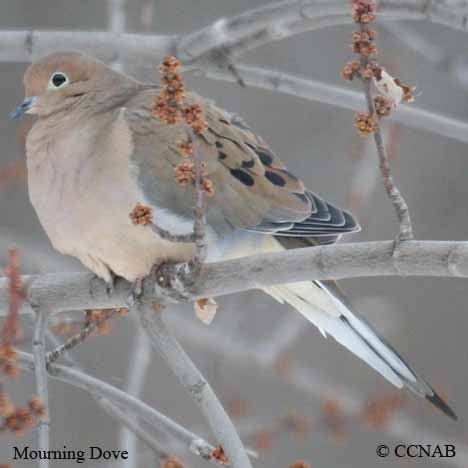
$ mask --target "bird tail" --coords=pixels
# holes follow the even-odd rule
[[[331,335],[337,341],[369,365],[398,388],[407,387],[416,394],[425,398],[445,414],[455,420],[457,419],[455,413],[440,397],[402,358],[369,324],[352,309],[344,295],[334,282],[315,282],[309,281],[282,285],[265,288],[264,291],[281,303],[288,303],[319,329],[324,336]]]

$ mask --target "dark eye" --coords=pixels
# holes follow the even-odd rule
[[[69,82],[68,78],[65,74],[60,72],[55,72],[51,77],[49,85],[49,88],[57,88],[61,87]]]

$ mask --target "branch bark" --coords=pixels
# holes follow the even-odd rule
[[[152,450],[156,457],[164,458],[166,454],[164,450],[161,449],[162,443],[154,437],[154,433],[166,435],[163,431],[153,427],[152,430],[153,434],[149,434],[131,415],[122,410],[109,400],[99,395],[93,394],[92,396],[108,415],[117,420],[126,431],[130,431],[136,436]],[[79,365],[76,360],[72,357],[68,348],[67,351],[61,355],[67,362],[77,370],[81,370]],[[47,330],[47,338],[56,349],[61,349],[63,345],[56,336]],[[129,461],[137,456],[128,450],[130,457]]]
[[[289,0],[281,2],[268,4],[227,19],[222,19],[205,28],[183,37],[177,45],[178,57],[187,63],[193,63],[214,51],[221,55],[221,63],[225,62],[219,50],[228,55],[237,55],[258,46],[296,34],[335,25],[349,24],[353,22],[347,2],[340,0]],[[406,20],[427,21],[445,25],[452,28],[467,31],[468,27],[467,17],[468,9],[466,5],[455,8],[444,0],[382,0],[378,2],[379,19],[384,20]]]
[[[129,459],[122,463],[121,467],[130,468],[137,466],[138,458],[137,450],[135,450],[137,438],[143,442],[153,453],[155,457],[155,466],[161,466],[164,459],[168,458],[169,454],[165,450],[162,443],[146,431],[133,416],[115,405],[105,398],[97,397],[96,400],[108,415],[120,422],[127,433],[131,435],[135,443],[128,446],[122,446],[121,449],[126,450],[129,455]]]
[[[30,31],[0,31],[0,43],[5,42],[5,48],[0,47],[0,62],[29,62],[56,49],[58,43],[61,47],[91,53],[107,62],[115,62],[118,51],[125,63],[142,65],[153,64],[155,59],[169,53],[175,46],[176,38],[172,37],[126,34],[115,37],[106,32],[77,32],[37,31],[31,33],[39,42],[30,54],[24,47]],[[342,87],[279,71],[244,65],[236,65],[237,70],[247,85],[258,87],[332,105],[351,110],[358,108],[364,101],[360,93]],[[402,105],[389,118],[402,123],[409,127],[427,131],[463,142],[468,144],[468,124],[459,120],[413,106]],[[234,82],[237,80],[232,73],[217,69],[208,63],[202,67],[194,64],[192,68],[198,73],[211,79]],[[171,238],[170,233],[164,231],[156,226],[155,230],[164,237]],[[179,239],[175,238],[177,242],[192,242],[192,236]]]
[[[218,296],[275,285],[300,281],[385,276],[468,277],[468,242],[452,241],[406,241],[399,246],[399,256],[394,256],[394,241],[378,241],[320,246],[259,255],[216,263],[204,263],[198,281],[185,292],[187,300]],[[23,284],[29,284],[28,298],[31,302],[57,311],[124,307],[132,286],[123,280],[117,280],[114,293],[109,296],[104,282],[94,280],[91,273],[64,273],[22,277]],[[144,283],[142,300],[158,302],[168,298],[163,289],[157,286],[153,277],[148,277]],[[8,306],[7,279],[3,277],[0,281],[0,316],[4,316]],[[30,313],[30,308],[25,302],[20,311]],[[180,268],[182,264],[176,264],[174,268]]]
[[[355,110],[366,103],[362,93],[353,91],[341,86],[336,86],[309,78],[287,73],[281,71],[245,65],[237,65],[238,71],[247,85],[261,88],[339,107],[344,109]],[[420,108],[413,105],[409,106],[402,104],[387,119],[402,123],[409,127],[426,131],[463,142],[468,144],[468,124],[459,120]],[[212,79],[232,82],[236,81],[231,73],[211,67],[195,68],[195,74]]]
[[[291,35],[335,25],[352,23],[347,3],[341,0],[331,0],[327,2],[320,0],[290,0],[282,2],[269,4],[233,17],[219,20],[207,27],[184,36],[161,36],[134,34],[115,34],[111,32],[79,32],[20,30],[0,31],[0,61],[29,62],[42,55],[66,48],[91,53],[109,62],[120,61],[131,64],[153,63],[168,54],[178,55],[180,59],[191,64],[214,51],[224,50],[225,54],[232,54],[236,49],[243,52],[271,41],[285,38]],[[444,25],[451,28],[464,31],[468,31],[468,6],[455,8],[444,0],[380,0],[379,5],[379,17],[383,20],[404,20],[425,21]]]
[[[156,312],[150,305],[137,302],[133,309],[137,312],[142,326],[147,333],[155,350],[162,356],[181,384],[194,401],[200,408],[217,440],[222,446],[230,462],[234,468],[251,468],[250,461],[233,424],[208,383],[204,378],[186,353],[169,331],[162,320],[160,311]]]
[[[136,317],[132,317],[136,326],[135,335],[133,339],[132,349],[130,353],[130,362],[128,368],[127,385],[126,392],[136,398],[141,398],[145,384],[146,376],[151,359],[151,349],[149,341],[144,330],[140,327]],[[120,446],[122,450],[126,450],[130,455],[129,459],[121,463],[122,468],[136,468],[139,462],[137,432],[131,428],[127,427],[123,427],[120,431]],[[139,425],[135,419],[129,416],[130,423],[138,429]]]
[[[179,338],[203,351],[221,357],[223,361],[235,366],[248,369],[249,375],[258,375],[284,378],[285,382],[300,391],[313,405],[323,401],[324,396],[336,396],[345,415],[356,421],[366,404],[366,395],[347,386],[345,387],[324,374],[319,372],[306,363],[298,361],[293,361],[285,374],[281,374],[262,353],[257,353],[251,343],[239,337],[233,338],[223,335],[209,327],[202,326],[195,322],[190,322],[185,318],[174,314],[170,318]],[[440,433],[428,430],[415,423],[414,419],[399,411],[391,420],[383,432],[404,443],[457,444],[455,440],[450,440]],[[457,450],[457,456],[446,460],[447,464],[459,468],[465,468],[468,460],[468,450],[464,449]]]
[[[37,428],[38,436],[38,449],[42,451],[49,451],[50,447],[50,418],[49,407],[48,384],[48,377],[46,365],[45,339],[47,327],[47,317],[46,310],[42,307],[35,308],[36,314],[36,320],[33,338],[34,372],[35,374],[37,394],[43,404],[44,412],[38,419],[38,424]],[[49,461],[46,459],[39,459],[39,468],[49,468]]]
[[[376,129],[373,134],[373,137],[379,161],[379,167],[385,189],[397,215],[399,223],[399,234],[397,238],[397,243],[414,239],[411,218],[408,206],[402,194],[394,181],[389,160],[386,153],[380,123],[377,118],[371,87],[371,78],[363,78],[361,79],[369,115],[376,118]],[[368,57],[364,54],[360,55],[361,71],[365,71],[370,62]],[[360,23],[360,30],[361,34],[369,32],[368,24]]]
[[[110,401],[151,425],[162,429],[175,437],[185,445],[193,453],[200,456],[206,460],[216,461],[211,458],[214,447],[209,444],[199,437],[144,403],[113,386],[90,376],[81,371],[57,364],[51,364],[49,367],[50,377],[82,389],[95,396],[105,398]],[[17,363],[19,367],[29,371],[34,372],[34,360],[33,355],[17,350]]]

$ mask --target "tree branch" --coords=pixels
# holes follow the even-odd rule
[[[204,263],[197,282],[185,291],[187,299],[193,300],[205,297],[213,297],[280,284],[309,280],[340,279],[362,277],[387,276],[468,277],[468,242],[452,241],[407,241],[400,246],[398,259],[393,256],[394,241],[378,241],[320,246],[259,255],[216,263]],[[114,293],[109,296],[104,282],[94,281],[91,273],[63,273],[22,277],[23,284],[30,284],[28,295],[30,301],[57,311],[124,307],[132,286],[123,280],[117,280]],[[163,301],[172,297],[156,284],[155,277],[151,276],[144,281],[142,298],[146,301]],[[3,278],[0,282],[0,316],[4,316],[8,306],[7,279]],[[167,274],[185,264],[167,265]],[[30,307],[25,302],[20,311],[30,313]]]
[[[215,51],[223,50],[228,54],[232,53],[237,47],[238,51],[245,51],[271,41],[285,38],[291,35],[335,25],[351,23],[347,2],[340,0],[289,0],[284,2],[269,4],[228,19],[221,19],[207,27],[184,36],[162,36],[134,34],[121,34],[117,36],[111,32],[80,32],[17,30],[0,31],[0,60],[12,62],[29,62],[42,55],[58,50],[71,49],[91,53],[108,62],[119,61],[131,64],[153,63],[168,54],[178,55],[184,62],[193,64],[203,56]],[[446,0],[380,0],[379,5],[379,17],[383,20],[406,20],[425,21],[444,25],[451,28],[464,31],[468,30],[467,7],[456,8],[447,6]]]
[[[293,361],[284,375],[279,374],[277,368],[270,363],[263,355],[256,352],[252,345],[241,338],[232,338],[211,328],[200,325],[196,322],[190,322],[184,317],[173,315],[170,318],[180,338],[204,352],[208,352],[239,368],[247,368],[250,375],[265,375],[273,377],[280,377],[315,404],[322,401],[324,397],[336,395],[339,401],[340,407],[346,416],[356,420],[365,406],[366,400],[365,395],[347,386],[345,387],[307,364],[299,361]],[[393,416],[383,431],[394,438],[405,443],[457,444],[455,440],[450,440],[439,433],[427,430],[419,425],[409,416],[400,411]],[[468,450],[464,449],[457,450],[457,456],[445,459],[449,465],[459,468],[465,468],[468,460]]]
[[[335,25],[349,24],[353,22],[349,12],[348,2],[341,0],[288,0],[281,2],[268,4],[227,19],[221,19],[207,27],[183,37],[177,44],[178,55],[185,63],[190,64],[213,52],[222,50],[227,55],[238,54],[267,43],[288,37],[292,35]],[[445,25],[452,28],[467,31],[467,6],[456,8],[447,5],[446,0],[380,0],[378,6],[380,20],[407,20],[426,21]],[[213,61],[213,56],[209,58]]]
[[[390,163],[386,153],[380,123],[377,117],[371,87],[372,81],[370,77],[366,78],[362,77],[361,79],[369,116],[375,119],[375,129],[373,136],[377,153],[379,160],[379,167],[385,189],[398,217],[399,225],[399,234],[397,238],[397,242],[405,241],[414,239],[411,218],[408,206],[404,198],[396,184],[392,176]],[[370,63],[368,56],[361,54],[360,61],[361,67],[361,71],[364,72]],[[368,25],[361,22],[359,26],[361,34],[365,34],[369,33],[369,29]]]
[[[93,394],[92,396],[108,415],[117,420],[126,430],[131,431],[151,449],[157,457],[164,457],[165,453],[161,448],[161,443],[141,427],[133,418],[110,401],[104,397]],[[69,352],[71,350],[67,349],[67,352],[60,356],[66,359],[68,363],[75,367],[77,370],[81,370],[79,365]],[[61,349],[62,345],[58,339],[47,329],[47,339],[53,344],[56,349]],[[130,455],[129,463],[133,459],[132,452],[128,451]],[[157,430],[160,428],[153,428],[153,432],[164,432]]]
[[[89,320],[82,328],[80,332],[70,337],[62,344],[46,354],[45,358],[47,364],[53,363],[81,343],[107,321],[121,314],[120,310],[114,309],[110,309],[112,310],[104,311],[103,316],[96,320]]]
[[[151,349],[148,337],[138,322],[136,317],[132,317],[136,326],[135,335],[133,339],[132,350],[130,353],[130,362],[128,367],[127,386],[127,393],[137,398],[141,398],[141,394],[144,387],[145,379],[151,359]],[[130,455],[130,459],[122,462],[122,468],[137,468],[139,459],[138,454],[136,433],[132,428],[123,427],[120,431],[120,446],[122,450],[127,450]],[[132,418],[130,418],[135,427],[139,427],[138,423]]]
[[[181,384],[200,408],[217,440],[222,446],[230,462],[234,468],[247,468],[251,467],[250,461],[233,424],[208,383],[204,378],[177,341],[168,330],[162,320],[160,311],[156,311],[148,304],[137,302],[133,309],[137,312],[142,326],[150,338],[153,348],[162,356]]]
[[[194,204],[194,220],[193,235],[195,239],[195,244],[196,248],[193,260],[194,269],[193,274],[197,275],[206,258],[207,253],[206,236],[205,199],[204,191],[202,185],[203,181],[202,166],[203,163],[196,136],[193,128],[188,126],[189,140],[192,144],[193,150],[193,157],[195,168]]]
[[[216,461],[210,456],[215,448],[199,437],[144,403],[113,386],[90,376],[78,370],[52,363],[49,367],[50,376],[53,378],[82,389],[96,396],[106,398],[151,425],[157,428],[161,428],[166,432],[174,436],[186,446],[193,453],[200,456],[206,460]],[[33,355],[17,350],[17,363],[19,367],[29,371],[34,372],[34,360]]]
[[[397,39],[405,44],[405,46],[412,50],[433,64],[435,70],[447,75],[455,82],[464,89],[468,89],[468,64],[465,52],[453,52],[439,47],[439,42],[433,41],[403,24],[398,22],[388,22],[384,25],[384,29],[390,33]]]
[[[36,320],[33,338],[34,372],[35,373],[37,394],[44,408],[44,413],[38,417],[38,449],[47,452],[50,448],[50,418],[49,407],[48,384],[48,378],[46,366],[45,335],[46,335],[48,315],[43,307],[35,307],[36,315]],[[49,468],[49,463],[47,459],[41,459],[39,462],[39,468]]]
[[[245,65],[237,65],[238,70],[247,85],[257,87],[339,107],[350,110],[355,110],[366,103],[362,93],[350,90],[344,87],[332,85],[312,79],[275,70]],[[426,131],[463,142],[468,144],[468,124],[459,120],[419,108],[402,104],[387,118],[410,127]],[[196,74],[212,79],[231,82],[235,82],[235,78],[228,72],[210,67],[194,69]]]
[[[153,437],[145,430],[141,426],[135,418],[130,414],[116,406],[108,400],[100,397],[95,397],[96,400],[108,415],[120,422],[125,429],[126,433],[131,435],[136,443],[137,438],[141,440],[154,454],[156,458],[155,465],[160,466],[163,460],[169,457],[169,455],[163,447],[161,442]],[[122,462],[122,466],[126,468],[137,466],[138,458],[138,452],[132,448],[137,444],[131,444],[128,446],[122,446],[120,450],[126,450],[129,455],[129,459]]]

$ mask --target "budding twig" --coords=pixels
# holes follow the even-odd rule
[[[346,65],[342,72],[343,78],[351,80],[356,76],[361,79],[366,100],[368,113],[357,113],[355,120],[355,125],[362,136],[367,136],[372,132],[379,160],[379,166],[385,188],[397,214],[400,226],[397,242],[414,239],[411,220],[409,210],[405,200],[395,183],[391,173],[391,169],[384,145],[379,119],[389,115],[393,107],[403,100],[408,101],[413,99],[411,88],[403,85],[397,79],[392,79],[385,83],[383,77],[387,78],[388,74],[373,61],[369,57],[378,53],[374,42],[376,35],[374,31],[370,30],[368,25],[375,20],[376,16],[375,12],[376,6],[374,2],[366,0],[353,0],[353,20],[360,25],[360,32],[353,33],[353,50],[360,55],[360,62],[353,62]],[[386,91],[387,95],[373,97],[371,86],[372,77],[376,82],[376,86]],[[398,97],[395,97],[395,89],[398,93]]]
[[[110,309],[101,311],[93,317],[93,311],[88,315],[88,319],[80,332],[70,337],[61,345],[46,354],[46,363],[50,364],[56,361],[64,354],[70,351],[85,340],[89,336],[94,332],[99,330],[107,321],[117,316],[121,316],[126,309],[121,308],[119,309]]]

